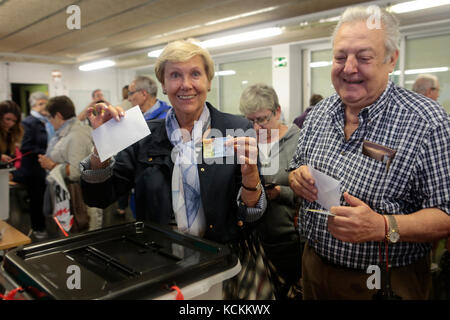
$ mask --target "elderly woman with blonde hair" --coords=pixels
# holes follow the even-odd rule
[[[173,225],[182,232],[227,244],[239,254],[243,229],[250,228],[263,215],[266,205],[266,198],[261,183],[257,162],[256,138],[243,135],[246,131],[252,133],[252,127],[249,121],[238,116],[222,113],[206,101],[214,74],[214,64],[208,51],[191,41],[176,41],[168,44],[156,62],[155,73],[173,107],[164,118],[147,121],[151,134],[122,151],[114,158],[101,162],[95,149],[92,155],[82,162],[82,185],[84,198],[89,205],[106,207],[133,188],[135,189],[137,220],[154,222],[164,225]],[[232,149],[245,151],[238,158],[234,152],[234,162],[226,161],[225,156],[210,162],[203,146],[212,138],[224,138],[231,132],[236,132],[235,137],[230,137],[225,144]],[[124,115],[122,108],[100,103],[88,110],[88,115],[94,129],[114,117],[118,122]],[[249,298],[226,293],[225,298]]]

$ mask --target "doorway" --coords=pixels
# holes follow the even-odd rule
[[[39,91],[46,93],[48,96],[48,84],[38,84],[16,83],[11,83],[12,100],[18,104],[21,108],[22,112],[25,116],[29,115],[31,107],[29,103],[29,98],[32,93]]]

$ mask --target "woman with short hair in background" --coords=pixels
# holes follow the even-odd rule
[[[264,84],[255,84],[245,88],[241,95],[240,102],[240,111],[252,122],[257,133],[259,153],[261,164],[261,170],[265,183],[265,190],[268,200],[268,206],[257,230],[258,237],[263,248],[265,264],[270,277],[276,299],[300,298],[298,282],[301,276],[301,264],[302,248],[298,231],[296,225],[298,196],[297,198],[289,185],[287,167],[295,151],[300,132],[299,128],[293,124],[287,126],[281,122],[281,109],[276,92],[272,87]]]

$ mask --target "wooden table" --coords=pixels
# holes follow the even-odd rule
[[[31,239],[27,236],[4,221],[0,220],[0,233],[3,229],[4,230],[2,239],[0,241],[0,250],[7,250],[18,246],[27,244],[31,243]]]

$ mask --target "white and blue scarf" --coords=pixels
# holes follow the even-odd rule
[[[202,114],[199,119],[194,122],[190,141],[183,141],[183,136],[174,112],[173,108],[169,110],[166,119],[166,128],[169,139],[174,147],[172,151],[172,160],[174,163],[174,167],[172,175],[172,204],[178,229],[182,232],[197,236],[203,236],[206,226],[204,212],[201,199],[199,178],[197,166],[197,160],[202,151],[202,138],[203,134],[210,126],[210,113],[205,104]]]

